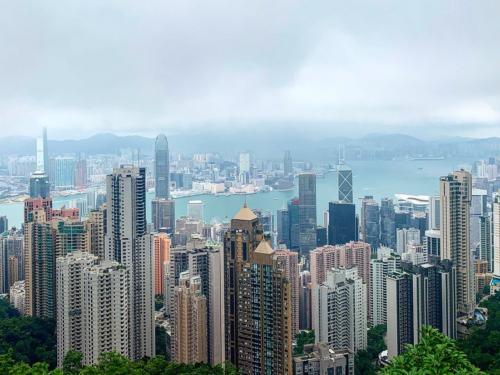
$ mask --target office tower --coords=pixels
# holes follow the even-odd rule
[[[426,213],[424,212],[423,212],[416,211],[411,213],[410,227],[418,229],[420,232],[420,236],[422,237],[424,236],[428,226]]]
[[[440,228],[440,197],[438,196],[433,196],[431,197],[430,198],[429,208],[428,229],[431,230],[439,230]]]
[[[47,199],[50,194],[50,185],[49,180],[47,175],[43,172],[36,171],[30,176],[29,189],[29,194],[30,198],[38,198]]]
[[[8,231],[9,227],[8,226],[8,220],[7,216],[0,216],[0,234],[4,233],[4,232]]]
[[[278,245],[283,245],[288,248],[290,248],[290,226],[289,213],[288,209],[278,209],[277,212],[277,241]]]
[[[367,290],[366,285],[358,275],[355,268],[349,270],[333,268],[326,274],[326,280],[312,289],[312,300],[313,326],[316,343],[326,343],[334,350],[349,350],[354,353],[367,347]]]
[[[75,181],[75,168],[76,162],[73,157],[61,156],[50,159],[49,180],[52,186],[57,189],[73,189]]]
[[[300,234],[299,243],[299,251],[301,256],[306,255],[313,249],[316,247],[316,175],[313,173],[301,173],[299,176],[299,236]]]
[[[407,251],[407,246],[411,244],[421,244],[421,239],[419,230],[415,228],[411,228],[407,229],[397,229],[397,246],[396,248],[398,253],[401,254]]]
[[[299,330],[308,330],[312,329],[311,314],[311,276],[309,271],[305,270],[300,272],[299,277],[299,316]]]
[[[48,173],[49,163],[48,155],[47,136],[47,131],[46,127],[43,127],[42,132],[42,137],[36,138],[36,171]]]
[[[169,151],[167,138],[163,133],[157,136],[155,143],[155,197],[159,199],[170,199],[170,194],[169,190],[170,186],[170,182],[169,177],[170,177],[169,162]]]
[[[387,311],[388,307],[387,302],[387,297],[386,280],[388,275],[400,269],[401,263],[400,255],[395,254],[390,254],[386,256],[378,253],[378,258],[370,260],[371,280],[371,296],[372,300],[371,307],[371,314],[373,327],[374,326],[382,324],[387,324]]]
[[[474,285],[474,279],[469,237],[470,231],[470,212],[472,179],[469,172],[461,170],[440,178],[440,195],[441,205],[440,209],[441,215],[440,221],[441,225],[441,259],[450,259],[456,267],[457,279],[457,310],[460,314],[467,315],[473,312],[475,306]]]
[[[238,360],[238,370],[240,374],[248,375],[255,374],[289,374],[292,370],[292,307],[291,286],[283,270],[274,258],[274,252],[266,241],[262,240],[250,257],[250,261],[243,265],[241,272],[237,274],[240,291],[237,300],[237,307],[239,316],[238,323],[237,339],[239,343]]]
[[[238,320],[239,322],[239,311],[237,307],[240,291],[240,284],[239,279],[245,263],[249,261],[255,249],[263,238],[263,231],[257,217],[245,204],[231,221],[230,229],[225,233],[224,240],[224,284],[225,338],[225,359],[234,365],[239,369],[239,357],[240,349]]]
[[[353,191],[352,170],[348,166],[344,164],[340,164],[338,167],[338,200],[341,202],[353,204]]]
[[[293,357],[293,375],[322,375],[327,374],[354,375],[354,357],[353,353],[347,350],[339,351],[334,351],[326,343],[319,343],[314,345],[308,344],[304,345],[304,355]]]
[[[341,245],[356,240],[356,220],[355,205],[351,203],[341,202],[330,202],[329,205],[328,244],[333,245]]]
[[[300,308],[299,304],[300,282],[298,259],[298,252],[293,252],[287,249],[277,249],[275,253],[274,257],[280,268],[284,270],[286,278],[288,279],[291,287],[291,296],[292,318],[292,332],[293,338],[299,331],[299,322]]]
[[[327,228],[322,226],[317,226],[316,231],[316,247],[328,245],[326,244],[328,243],[327,236]]]
[[[427,230],[425,233],[425,245],[427,253],[429,258],[429,262],[435,263],[441,259],[441,237],[440,230],[434,230]]]
[[[83,360],[81,364],[90,365],[97,363],[101,353],[115,352],[129,358],[133,356],[134,342],[130,339],[134,332],[130,319],[130,313],[134,308],[131,296],[130,273],[126,267],[114,261],[105,260],[97,264],[82,270],[81,294],[82,298],[82,347]]]
[[[175,290],[175,312],[172,324],[171,354],[173,362],[192,364],[208,362],[207,349],[207,300],[202,292],[200,276],[191,277],[189,271],[185,271],[180,274],[179,285]]]
[[[239,181],[244,184],[245,184],[249,183],[251,167],[250,154],[247,152],[243,153],[239,153]]]
[[[488,214],[487,203],[488,194],[486,190],[472,188],[472,193],[470,211],[470,236],[469,238],[471,251],[478,252],[480,247],[481,239],[480,237],[481,233],[481,217],[482,217]]]
[[[11,287],[9,293],[9,300],[11,305],[19,311],[21,315],[25,315],[25,281],[21,280],[14,283]]]
[[[152,212],[153,230],[167,233],[171,235],[175,233],[175,200],[171,199],[152,199]]]
[[[56,317],[57,329],[57,361],[58,367],[62,366],[64,358],[67,352],[71,350],[82,352],[82,347],[84,343],[82,339],[83,320],[90,318],[82,316],[83,301],[82,286],[83,268],[90,267],[97,263],[98,258],[90,253],[77,251],[57,258],[56,263],[56,287],[57,313]],[[101,322],[93,322],[97,324]]]
[[[380,212],[378,203],[374,200],[372,196],[365,196],[362,201],[361,214],[361,221],[360,225],[361,231],[361,239],[372,247],[372,252],[376,252],[380,244]]]
[[[381,245],[394,249],[396,245],[396,233],[395,214],[394,205],[392,199],[387,198],[383,198],[381,202],[380,211],[380,241]]]
[[[164,295],[165,290],[164,285],[165,274],[164,272],[166,264],[169,262],[170,256],[170,251],[171,241],[166,233],[156,233],[154,236],[154,257],[155,265],[154,269],[155,279],[155,295]]]
[[[388,308],[387,327],[387,336],[388,354],[390,358],[402,353],[406,344],[417,344],[421,338],[421,329],[425,325],[434,327],[444,334],[452,338],[456,338],[457,331],[456,320],[456,301],[455,297],[456,277],[456,268],[450,261],[446,260],[435,265],[425,264],[417,266],[402,262],[403,271],[395,272],[389,275],[387,279],[387,304]]]
[[[480,234],[479,255],[478,253],[479,259],[483,260],[487,262],[487,272],[492,273],[493,271],[493,265],[492,236],[492,225],[490,216],[485,215],[480,217]]]
[[[407,229],[411,227],[411,212],[404,210],[399,209],[395,210],[395,217],[396,229]]]
[[[288,202],[287,206],[288,218],[288,226],[286,229],[288,234],[289,242],[285,243],[287,248],[294,251],[300,251],[300,221],[299,223],[300,215],[300,208],[298,199],[294,198]]]
[[[197,220],[203,221],[204,219],[204,205],[202,201],[200,200],[190,200],[187,205],[187,216],[192,219]]]
[[[130,327],[130,358],[134,360],[153,355],[155,342],[154,335],[154,270],[153,251],[154,247],[153,236],[146,233],[146,215],[145,204],[146,198],[145,179],[145,169],[128,166],[123,166],[114,170],[112,174],[107,176],[107,210],[106,259],[116,261],[125,266],[130,275],[130,305],[129,309]]]
[[[292,160],[291,153],[288,149],[287,151],[285,151],[283,162],[283,166],[284,176],[286,177],[293,176],[293,165]]]
[[[85,222],[88,239],[88,246],[87,251],[99,257],[99,259],[105,259],[105,238],[107,230],[107,210],[105,206],[98,209],[94,209],[89,212],[88,218]]]

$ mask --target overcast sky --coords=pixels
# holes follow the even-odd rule
[[[252,126],[263,132],[270,127],[292,129],[310,134],[347,135],[356,136],[373,132],[400,132],[423,137],[464,135],[482,137],[500,135],[500,1],[336,1],[332,0],[302,1],[285,0],[117,1],[24,1],[0,0],[0,135],[37,135],[42,124],[48,126],[51,138],[77,138],[107,131],[123,134],[153,135],[160,131],[170,134],[213,128],[215,132]]]

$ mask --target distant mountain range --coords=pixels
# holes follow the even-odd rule
[[[285,150],[290,149],[295,160],[329,160],[336,161],[339,145],[343,145],[347,160],[364,159],[388,159],[410,157],[479,157],[500,156],[500,138],[471,139],[467,138],[453,138],[429,141],[402,134],[371,134],[360,138],[332,137],[309,139],[292,134],[270,133],[265,136],[248,131],[212,133],[168,136],[170,153],[217,152],[224,156],[235,155],[239,152],[246,151],[253,152],[259,158],[280,158]],[[48,146],[50,155],[83,153],[88,155],[116,153],[123,149],[134,149],[145,155],[152,155],[154,147],[154,139],[137,135],[123,136],[107,133],[103,133],[79,140],[48,140]],[[0,137],[0,155],[35,155],[35,138],[25,137]]]

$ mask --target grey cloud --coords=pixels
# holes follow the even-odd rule
[[[101,131],[128,133],[183,132],[209,126],[217,130],[252,125],[264,129],[271,124],[300,128],[302,123],[325,133],[346,133],[346,122],[357,132],[421,130],[434,132],[454,126],[460,134],[477,136],[500,135],[500,48],[499,2],[493,1],[426,1],[412,2],[390,1],[236,1],[180,1],[3,1],[0,16],[0,126],[5,134],[32,134],[44,123],[56,137],[82,136]]]

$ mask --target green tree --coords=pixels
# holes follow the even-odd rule
[[[62,367],[64,375],[78,375],[80,372],[82,368],[82,364],[83,356],[80,352],[70,350],[72,351],[67,352],[63,361],[63,365]]]
[[[405,374],[422,375],[433,374],[438,375],[443,374],[452,374],[469,375],[482,374],[482,372],[469,361],[464,353],[457,348],[455,342],[432,327],[426,326],[422,328],[422,337],[420,343],[415,345],[408,345],[404,353],[392,359],[389,365],[381,370],[381,375],[398,375]]]
[[[315,335],[314,330],[306,331],[305,329],[304,331],[300,331],[296,336],[296,346],[295,346],[293,355],[295,356],[299,356],[304,354],[304,345],[309,344],[314,344],[315,340]]]
[[[367,349],[365,350],[358,351],[355,356],[355,373],[358,375],[372,375],[376,374],[378,368],[377,361],[379,353],[386,349],[384,338],[386,333],[386,325],[378,325],[368,329],[368,340]]]

